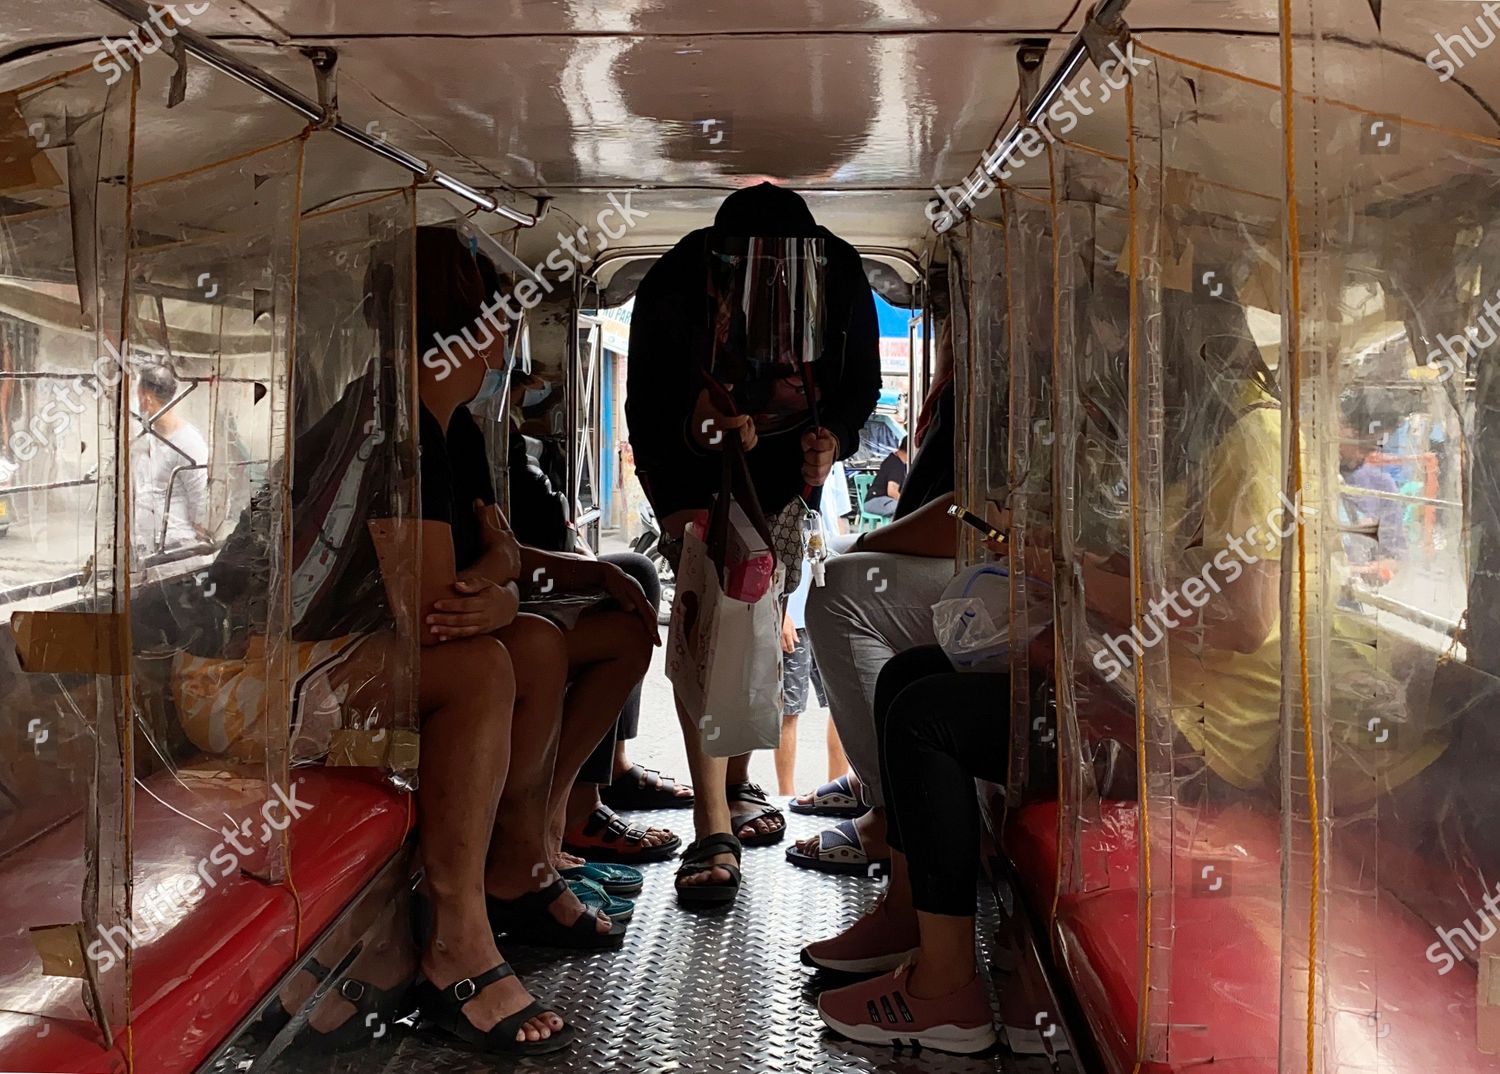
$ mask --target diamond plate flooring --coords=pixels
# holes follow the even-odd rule
[[[830,984],[798,963],[800,944],[833,933],[858,917],[879,893],[878,881],[833,877],[790,866],[782,857],[789,841],[818,831],[820,820],[790,814],[786,843],[745,851],[746,888],[729,911],[694,913],[677,908],[672,886],[675,863],[651,866],[622,951],[581,955],[507,945],[506,953],[533,993],[552,1002],[580,1029],[577,1044],[559,1055],[516,1062],[450,1049],[422,1031],[403,1026],[353,1055],[314,1058],[289,1051],[272,1068],[281,1074],[472,1074],[492,1070],[637,1072],[641,1074],[758,1074],[783,1071],[816,1074],[1041,1074],[1055,1069],[1046,1060],[1014,1058],[1000,1049],[981,1057],[954,1057],[928,1051],[914,1053],[843,1042],[826,1032],[814,1008],[817,992]],[[994,949],[997,911],[988,891],[982,893],[980,931],[989,967],[1013,961]],[[632,821],[689,830],[691,813],[634,814]]]

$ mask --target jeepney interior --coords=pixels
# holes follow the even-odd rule
[[[299,1052],[297,1032],[336,1002],[340,979],[375,964],[410,968],[411,791],[419,742],[411,661],[387,668],[390,688],[378,710],[293,712],[291,643],[301,556],[288,471],[298,436],[355,392],[386,435],[330,449],[377,453],[399,519],[415,517],[412,237],[417,224],[449,224],[505,270],[524,309],[515,343],[553,391],[527,430],[584,541],[634,524],[634,511],[605,509],[605,488],[625,487],[600,312],[625,307],[650,264],[733,190],[766,179],[800,191],[821,223],[860,249],[872,288],[911,318],[907,427],[932,376],[935,340],[952,332],[957,368],[959,500],[1012,508],[1012,694],[994,710],[1015,729],[1011,779],[977,788],[988,810],[985,942],[1009,1047],[966,1062],[894,1056],[825,1042],[807,1018],[790,930],[850,920],[879,890],[767,879],[744,920],[726,921],[750,1003],[714,1027],[693,1007],[701,979],[663,974],[657,992],[629,991],[598,958],[546,982],[598,1000],[589,1059],[628,1070],[1027,1070],[1226,1073],[1500,1071],[1500,945],[1483,850],[1458,837],[1462,781],[1490,779],[1500,754],[1500,34],[1481,3],[1376,0],[772,1],[0,0],[0,1068],[48,1071],[439,1070],[410,1025],[373,1028],[363,1050],[324,1060]],[[1272,759],[1260,794],[1223,796],[1183,777],[1179,683],[1211,676],[1193,649],[1163,645],[1105,691],[1091,671],[1111,635],[1146,625],[1147,601],[1193,563],[1193,522],[1213,478],[1193,420],[1240,389],[1213,376],[1183,379],[1175,333],[1237,333],[1260,357],[1281,433],[1280,455],[1260,460],[1284,495],[1312,509],[1279,547],[1282,587],[1274,681],[1256,700]],[[208,456],[173,468],[172,496],[202,495],[206,522],[188,540],[169,540],[171,505],[137,503],[133,459],[171,448],[136,380],[154,362],[176,369],[180,393],[170,406],[202,431]],[[1115,561],[1138,591],[1136,623],[1110,626],[1087,613],[1084,564]],[[1399,756],[1441,753],[1453,782],[1399,807],[1369,791]],[[1134,722],[1128,780],[1106,776],[1092,724],[1106,693]],[[637,965],[690,958],[705,948],[663,901]],[[1391,477],[1356,497],[1340,449]],[[285,999],[297,1015],[290,1031],[262,1032],[265,1012]],[[504,466],[504,405],[490,419],[492,462]],[[1052,575],[1027,577],[1029,547],[1050,552]],[[334,968],[315,996],[307,963]]]

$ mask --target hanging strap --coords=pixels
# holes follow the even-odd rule
[[[723,582],[726,565],[731,503],[738,502],[752,526],[774,556],[775,542],[760,504],[751,479],[739,436],[737,431],[725,440],[720,490],[711,510],[706,538],[707,551]]]

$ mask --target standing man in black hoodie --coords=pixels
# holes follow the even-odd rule
[[[638,473],[663,529],[663,550],[671,559],[680,551],[683,529],[696,512],[708,508],[721,483],[723,443],[738,435],[762,509],[778,533],[798,531],[803,499],[814,509],[834,460],[850,457],[858,447],[860,430],[877,403],[881,382],[877,316],[858,251],[816,223],[804,200],[791,190],[763,183],[731,194],[719,207],[713,226],[689,233],[652,267],[637,291],[630,338],[626,416]],[[677,884],[683,903],[728,902],[738,893],[740,844],[763,845],[779,841],[785,833],[785,817],[748,778],[749,756],[713,759],[702,750],[698,729],[678,705],[696,794],[694,809],[697,840],[685,850]],[[731,324],[735,302],[725,300],[726,272],[744,271],[745,251],[775,249],[779,245],[746,240],[821,240],[779,244],[782,249],[814,251],[783,264],[756,254],[766,265],[754,271],[793,280],[812,300],[789,308],[786,324]],[[781,345],[780,358],[801,366],[803,376],[747,396],[744,384],[725,383],[724,358],[756,333]],[[791,589],[801,569],[801,549],[777,547]],[[808,331],[811,310],[819,327]]]

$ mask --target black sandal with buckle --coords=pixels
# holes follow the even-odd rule
[[[551,1054],[569,1047],[574,1041],[574,1029],[569,1025],[540,1041],[517,1041],[516,1035],[528,1021],[553,1012],[539,1001],[534,1001],[524,1009],[503,1019],[488,1031],[480,1031],[463,1012],[463,1008],[488,985],[516,974],[508,962],[503,962],[478,976],[461,980],[441,989],[421,977],[414,987],[414,996],[424,1021],[471,1050],[525,1056]]]
[[[675,856],[682,840],[675,835],[657,846],[646,846],[644,840],[648,834],[647,829],[631,825],[607,806],[601,805],[594,810],[585,823],[577,838],[564,838],[563,850],[590,861],[616,864],[633,865],[667,860]]]
[[[715,833],[696,841],[684,850],[682,863],[677,873],[676,891],[679,903],[688,906],[711,906],[728,904],[734,901],[741,887],[742,874],[738,864],[715,863],[712,859],[719,854],[732,853],[738,863],[742,857],[742,842],[732,833]],[[724,882],[686,885],[681,882],[684,878],[711,872],[715,867],[729,872],[731,880]]]
[[[773,805],[769,797],[759,785],[748,782],[728,786],[726,793],[731,807],[736,803],[742,803],[755,808],[746,812],[732,813],[732,822],[736,835],[744,828],[758,820],[776,821],[778,826],[769,832],[759,832],[747,837],[740,837],[743,846],[750,847],[768,846],[780,842],[786,834],[786,821],[781,809]]]
[[[695,801],[693,794],[677,795],[678,785],[672,777],[663,775],[660,771],[634,765],[600,790],[600,798],[607,805],[618,810],[633,811],[693,808]]]
[[[331,990],[318,989],[304,1004],[307,1015],[289,1043],[295,1043],[300,1050],[315,1053],[338,1053],[360,1048],[383,1035],[383,1027],[401,1018],[400,1003],[408,991],[405,983],[393,988],[384,988],[353,977],[345,977]],[[250,1030],[252,1039],[262,1042],[274,1041],[297,1014],[288,1010],[277,998]],[[326,998],[329,991],[339,996],[354,1008],[354,1012],[332,1029],[324,1031],[311,1027],[306,1021]],[[311,956],[301,968],[321,985],[335,972]],[[382,1031],[371,1031],[377,1019]]]
[[[612,920],[610,930],[602,933],[597,930],[598,913],[586,910],[570,925],[563,925],[551,912],[551,905],[570,891],[564,880],[558,879],[546,887],[512,899],[503,899],[487,896],[486,903],[490,922],[495,931],[518,943],[579,950],[613,950],[622,946],[627,929],[624,923]]]

